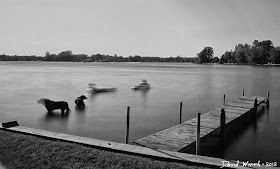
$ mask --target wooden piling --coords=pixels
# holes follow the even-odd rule
[[[224,96],[223,105],[225,105],[225,93]]]
[[[256,113],[257,109],[257,98],[256,96],[254,103],[254,113]]]
[[[202,114],[198,113],[197,114],[197,129],[196,144],[196,155],[199,155],[200,153],[200,115]]]
[[[221,109],[220,120],[220,136],[222,143],[224,140],[224,130],[226,122],[225,112],[224,108]]]
[[[128,105],[127,110],[127,128],[125,140],[125,144],[128,144],[129,142],[129,129],[130,115],[130,108]]]
[[[180,125],[182,122],[182,102],[180,102]]]
[[[269,91],[268,89],[267,96],[266,106],[269,107],[269,98],[270,90]]]
[[[243,95],[241,96],[244,96],[244,87],[243,90]]]

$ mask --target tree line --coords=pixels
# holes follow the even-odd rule
[[[221,59],[221,63],[228,63],[249,64],[260,64],[275,63],[279,63],[280,59],[279,50],[280,52],[279,47],[274,47],[272,41],[270,40],[260,41],[257,40],[253,41],[252,45],[246,44],[241,44],[241,43],[236,45],[233,51],[227,51],[222,55]]]
[[[209,63],[213,62],[222,64],[225,63],[249,64],[266,64],[271,63],[276,64],[280,64],[280,46],[274,47],[272,41],[270,40],[266,40],[262,41],[254,40],[252,44],[253,45],[245,44],[240,44],[242,43],[235,45],[235,46],[234,50],[228,51],[225,52],[220,58],[221,59],[215,58],[217,57],[213,58],[214,51],[212,47],[205,47],[201,52],[197,54],[199,64],[200,63]]]
[[[52,54],[48,52],[47,51],[44,57],[38,56],[19,56],[15,55],[15,56],[4,55],[0,55],[0,60],[3,61],[52,61],[56,62],[60,61],[65,62],[193,62],[193,63],[197,62],[197,58],[195,57],[191,58],[187,57],[179,57],[181,56],[173,57],[168,57],[166,58],[160,57],[140,56],[138,55],[126,57],[121,56],[117,56],[116,54],[113,56],[101,54],[94,54],[90,56],[89,56],[85,54],[73,54],[71,50],[66,50],[68,51],[63,51],[58,54]]]
[[[274,47],[271,40],[266,40],[262,41],[254,40],[252,45],[242,43],[235,45],[235,50],[227,51],[219,57],[214,57],[214,49],[208,46],[198,53],[196,57],[183,57],[179,56],[175,57],[164,57],[140,56],[138,55],[126,57],[114,55],[96,54],[89,56],[85,54],[73,54],[71,50],[63,51],[58,54],[53,54],[46,52],[45,56],[34,56],[36,55],[28,56],[20,56],[14,55],[12,56],[4,54],[0,55],[0,61],[46,61],[81,62],[180,62],[205,63],[219,63],[223,64],[226,63],[249,64],[268,64],[266,63],[280,64],[280,46]]]

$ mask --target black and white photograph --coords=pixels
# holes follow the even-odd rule
[[[280,168],[280,4],[280,0],[0,0],[0,169],[154,169],[199,169],[222,168],[259,169]]]

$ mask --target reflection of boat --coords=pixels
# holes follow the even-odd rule
[[[131,89],[138,90],[145,90],[150,89],[150,84],[148,84],[146,80],[142,80],[142,84],[141,82],[140,84],[133,87],[131,87]]]
[[[97,88],[95,84],[93,83],[89,83],[87,88],[86,89],[87,92],[95,93],[108,92],[113,92],[117,90],[119,88],[114,87],[110,88]]]

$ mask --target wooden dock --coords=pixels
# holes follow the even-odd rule
[[[255,96],[243,96],[231,102],[226,104],[220,108],[213,110],[201,115],[198,121],[198,118],[194,118],[183,123],[148,136],[137,140],[133,142],[133,144],[142,146],[150,148],[178,152],[185,152],[195,147],[196,145],[196,141],[199,137],[199,143],[214,135],[220,134],[222,128],[226,128],[232,124],[248,114],[256,112],[256,107],[262,103],[269,103],[267,98]],[[221,113],[224,109],[225,115],[224,121],[222,127],[221,126],[222,122],[221,117]]]

